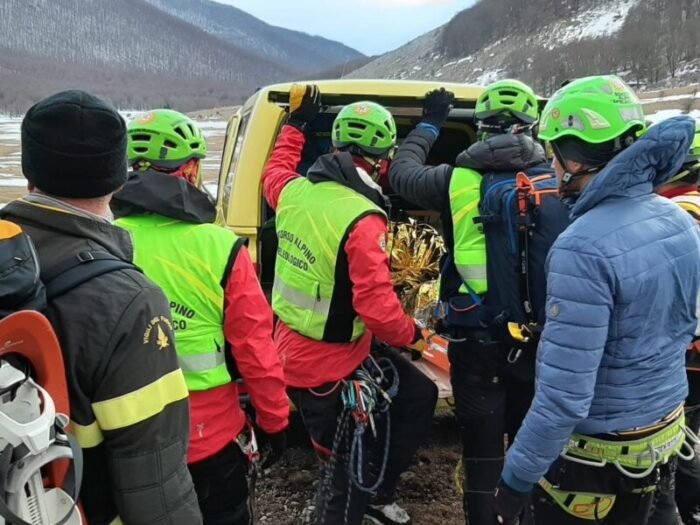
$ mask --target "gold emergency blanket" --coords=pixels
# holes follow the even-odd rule
[[[445,252],[444,241],[435,228],[410,218],[408,222],[394,222],[390,223],[389,249],[392,273],[392,281],[399,296],[405,311],[420,321],[428,325],[438,299],[438,279],[440,271],[440,260]]]

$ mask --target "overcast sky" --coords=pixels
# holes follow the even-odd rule
[[[271,24],[301,31],[340,41],[368,55],[379,54],[396,48],[418,36],[447,22],[456,13],[474,3],[475,0],[216,0],[222,3],[231,4]]]

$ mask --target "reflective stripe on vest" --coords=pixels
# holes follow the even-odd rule
[[[273,291],[281,296],[284,300],[298,308],[304,310],[314,310],[327,317],[330,310],[331,301],[327,299],[320,299],[316,297],[305,294],[292,288],[282,281],[279,276],[275,276],[273,287]]]
[[[230,231],[212,224],[193,224],[153,214],[132,216],[119,219],[116,223],[130,231],[134,242],[135,262],[151,280],[160,286],[169,300],[175,333],[178,360],[189,390],[194,391],[208,390],[229,383],[231,379],[225,361],[225,338],[223,330],[224,314],[224,290],[221,282],[237,237]]]
[[[452,173],[449,190],[451,212],[453,224],[454,246],[453,253],[455,265],[462,279],[476,294],[484,294],[487,290],[487,274],[486,241],[481,226],[474,223],[473,219],[479,216],[480,189],[482,178],[481,174],[473,170],[464,168],[455,168]],[[467,289],[463,284],[459,292],[468,293]]]
[[[347,342],[357,340],[367,329],[352,308],[352,297],[347,297],[347,304],[331,304],[336,286],[336,266],[348,232],[357,221],[364,216],[375,213],[385,216],[384,212],[367,198],[340,184],[333,182],[310,183],[306,178],[298,178],[286,185],[280,196],[276,219],[276,227],[279,244],[277,252],[272,300],[273,311],[288,326],[300,334],[315,340],[331,340],[335,342]],[[330,317],[336,319],[332,327],[328,322]],[[331,311],[332,306],[338,309],[335,313]],[[334,337],[329,336],[330,331],[334,331]],[[336,339],[335,334],[344,334]]]

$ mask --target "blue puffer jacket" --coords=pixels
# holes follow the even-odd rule
[[[658,421],[682,403],[688,393],[683,357],[696,327],[695,306],[700,283],[700,235],[696,223],[674,203],[652,193],[653,188],[669,179],[682,166],[694,133],[694,120],[679,116],[654,126],[645,136],[615,158],[603,171],[593,178],[572,207],[572,224],[554,243],[547,261],[548,282],[547,319],[538,352],[536,394],[529,412],[508,454],[502,479],[514,489],[526,492],[543,476],[564,447],[571,433],[594,434],[629,429]]]

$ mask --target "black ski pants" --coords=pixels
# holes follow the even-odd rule
[[[651,525],[650,515],[660,494],[673,492],[674,479],[676,466],[676,458],[671,459],[668,464],[659,466],[648,476],[642,479],[633,479],[621,473],[612,464],[601,468],[583,465],[560,458],[552,465],[545,479],[562,490],[570,492],[593,493],[615,495],[615,500],[608,515],[597,520],[579,518],[566,511],[539,486],[533,490],[531,508],[535,525]],[[677,525],[677,518],[666,513],[663,521],[654,522],[659,525]],[[660,492],[643,490],[654,485]]]
[[[247,478],[248,461],[237,444],[233,442],[211,457],[189,465],[190,470],[203,518],[204,525],[250,525],[252,521],[248,500],[249,496]]]
[[[469,330],[456,331],[452,332],[455,338],[468,338],[463,342],[449,342],[448,352],[451,368],[451,376],[456,416],[463,444],[464,490],[463,503],[466,523],[473,525],[491,524],[493,519],[492,497],[503,467],[506,444],[512,442],[528,410],[534,395],[534,356],[522,356],[518,359],[517,368],[507,362],[510,349],[499,343],[488,343],[488,333]]]
[[[330,476],[325,483],[321,479],[317,495],[317,524],[322,525],[360,525],[372,495],[355,489],[350,482],[347,458],[355,423],[350,419],[349,430],[337,445],[337,454],[332,454],[339,415],[344,411],[339,389],[335,382],[310,389],[288,388],[288,394],[300,413],[318,456],[322,463],[322,477]],[[400,475],[408,468],[417,449],[425,440],[429,432],[437,400],[437,386],[395,350],[386,348],[372,353],[376,357],[387,357],[392,361],[399,375],[399,388],[390,408],[390,436],[389,453],[385,476],[374,501],[379,504],[393,501],[394,492]],[[365,485],[375,480],[385,451],[385,439],[386,419],[374,417],[377,434],[376,440],[368,426],[364,436],[363,470],[366,474]]]

